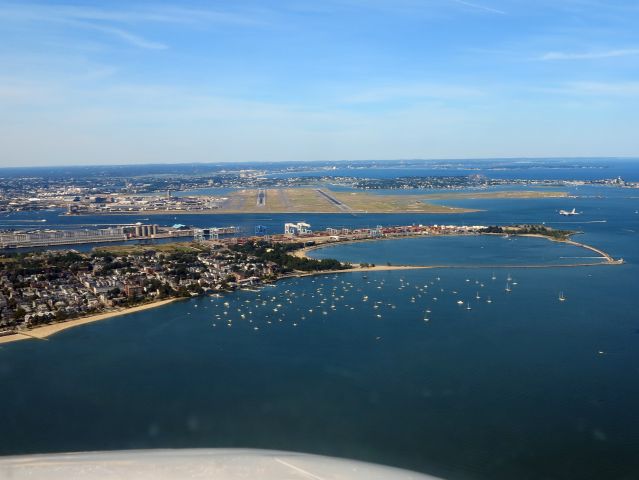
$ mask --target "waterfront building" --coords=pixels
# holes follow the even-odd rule
[[[303,222],[298,222],[296,223],[285,223],[284,231],[285,235],[289,235],[294,236],[304,234],[309,234],[313,231],[310,229],[311,225],[307,223]]]

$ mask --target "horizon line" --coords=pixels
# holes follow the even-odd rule
[[[207,165],[207,166],[277,164],[351,163],[378,162],[405,162],[409,161],[424,162],[459,161],[484,161],[525,160],[532,161],[557,160],[639,160],[639,155],[617,155],[615,156],[514,156],[492,157],[456,157],[410,158],[389,158],[345,160],[274,160],[270,161],[258,160],[251,161],[247,160],[241,161],[186,161],[147,163],[121,163],[67,164],[8,166],[0,166],[0,170],[21,169],[56,168],[64,168],[75,167],[79,168],[94,167],[141,167],[181,165]]]

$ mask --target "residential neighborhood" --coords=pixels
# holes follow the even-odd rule
[[[0,259],[0,332],[10,333],[16,329],[93,314],[101,311],[170,297],[195,295],[237,288],[272,279],[281,269],[273,262],[264,262],[244,254],[215,246],[196,244],[165,245],[160,248],[130,248],[98,249],[89,254],[81,254],[72,250],[42,252],[8,256]]]

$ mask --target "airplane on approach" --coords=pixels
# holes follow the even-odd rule
[[[560,215],[567,216],[579,215],[579,214],[574,207],[573,209],[569,211],[565,210],[560,210],[559,213]]]

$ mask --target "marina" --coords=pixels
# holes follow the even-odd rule
[[[100,407],[83,387],[70,404],[78,414],[59,423],[57,418],[11,404],[12,417],[2,416],[4,426],[19,423],[27,432],[37,424],[43,442],[89,417],[96,429],[103,431],[114,414],[138,430],[157,417],[166,419],[158,425],[175,425],[171,436],[192,445],[217,442],[220,430],[241,432],[244,445],[256,447],[275,444],[280,448],[325,449],[333,454],[342,451],[361,459],[372,458],[386,448],[389,436],[393,439],[392,464],[431,471],[434,467],[427,457],[416,455],[409,459],[400,452],[419,451],[414,444],[437,450],[438,458],[453,459],[453,439],[442,441],[442,433],[460,414],[453,406],[459,401],[477,408],[489,398],[493,404],[481,409],[494,423],[523,422],[526,405],[511,401],[514,397],[545,405],[546,422],[526,425],[540,434],[553,430],[562,442],[576,441],[580,434],[564,427],[559,410],[548,405],[548,399],[560,401],[568,394],[553,382],[554,360],[563,359],[563,371],[576,373],[586,364],[595,368],[595,359],[606,359],[597,378],[600,386],[607,382],[607,372],[633,353],[613,347],[621,340],[610,339],[592,344],[591,331],[610,330],[601,306],[591,305],[587,316],[574,317],[588,297],[584,287],[606,290],[613,305],[629,293],[631,272],[614,269],[585,269],[534,270],[463,270],[409,270],[369,271],[364,279],[356,272],[284,279],[270,287],[185,301],[60,332],[48,342],[21,342],[0,347],[0,359],[9,354],[37,379],[53,378],[53,367],[42,366],[42,359],[76,350],[115,349],[120,362],[128,364],[126,385],[108,374],[112,360],[94,356],[83,365],[56,367],[55,377],[90,386],[93,378],[101,379],[99,388],[126,395],[112,406],[108,418],[98,415]],[[137,385],[148,384],[150,374],[154,392],[173,390],[170,378],[181,377],[184,393],[199,398],[183,416],[170,408],[177,391],[155,399],[149,409],[150,393]],[[152,437],[142,434],[131,437],[137,449],[168,444],[167,432]],[[72,438],[92,448],[103,448],[105,438],[85,430]],[[542,384],[529,387],[517,380],[519,371],[534,366]],[[258,409],[271,405],[268,439],[257,434],[252,425],[265,422]],[[339,409],[347,419],[324,433],[322,416]],[[261,397],[238,406],[233,392],[248,385]],[[459,435],[469,436],[483,420],[464,415]],[[376,412],[385,429],[380,435],[357,412]],[[8,389],[21,384],[18,370],[3,371],[0,377]],[[505,452],[509,444],[522,440],[518,432],[498,429]],[[367,450],[358,454],[349,434],[361,430]],[[46,397],[52,407],[68,401],[54,388]],[[629,432],[604,424],[607,432],[622,441]],[[422,428],[407,438],[404,422],[417,423]],[[577,383],[586,400],[594,396],[589,383]],[[0,444],[5,452],[28,448],[24,443]],[[478,456],[488,447],[485,440],[470,444]],[[563,290],[572,298],[558,309],[558,290]],[[502,289],[509,276],[518,283],[508,295]],[[612,329],[622,336],[631,323],[623,321]],[[199,428],[191,431],[185,422],[192,416],[198,419]],[[604,289],[613,277],[620,286],[615,293]],[[243,421],[231,420],[223,413],[232,408]],[[480,382],[469,392],[463,388],[472,377]],[[536,352],[542,342],[546,347],[544,364]],[[286,427],[288,422],[305,422],[304,429]],[[427,413],[439,404],[439,421]],[[188,348],[195,362],[185,360],[183,349]],[[464,461],[465,468],[478,468],[471,458]],[[319,408],[324,414],[308,417],[308,411]],[[57,443],[59,449],[73,448],[73,443]],[[618,351],[618,359],[598,352]],[[353,377],[364,390],[350,388]],[[328,384],[335,396],[325,397]],[[224,382],[222,392],[212,386]],[[573,331],[568,342],[563,332]],[[299,394],[301,384],[309,396]],[[400,381],[407,374],[411,384]],[[32,390],[22,385],[25,396]],[[471,301],[479,293],[483,300]],[[343,439],[334,441],[335,431]],[[392,375],[401,369],[399,380]]]

